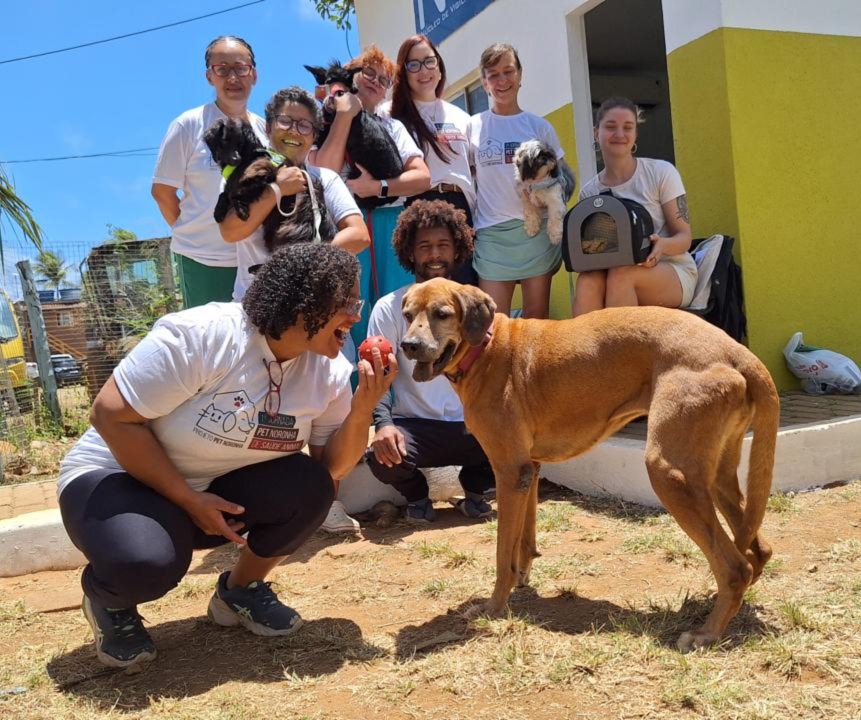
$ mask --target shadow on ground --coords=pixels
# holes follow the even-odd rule
[[[240,628],[217,628],[201,617],[163,623],[151,628],[151,634],[158,649],[158,658],[137,674],[129,675],[122,671],[104,668],[96,659],[92,643],[53,658],[47,665],[47,672],[60,691],[94,703],[103,711],[138,711],[163,698],[183,698],[202,694],[225,682],[278,682],[293,676],[317,678],[335,673],[347,662],[371,660],[388,652],[365,641],[358,625],[343,618],[325,618],[308,622],[293,636],[282,638],[263,638],[255,636]]]

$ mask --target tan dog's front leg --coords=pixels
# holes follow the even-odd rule
[[[524,231],[531,237],[537,235],[540,229],[542,217],[539,210],[533,203],[529,192],[521,189],[520,194],[523,206],[524,216]]]
[[[524,587],[529,585],[529,581],[532,563],[535,558],[540,557],[537,547],[536,534],[536,525],[539,477],[540,463],[532,463],[533,467],[531,484],[528,495],[527,506],[525,511],[523,531],[522,530],[519,552],[519,577],[517,587]]]
[[[507,467],[505,472],[495,472],[497,487],[497,576],[493,592],[485,607],[485,612],[491,615],[499,615],[505,607],[512,590],[522,579],[521,562],[521,548],[526,518],[531,497],[532,482],[535,471],[532,461],[519,466]]]

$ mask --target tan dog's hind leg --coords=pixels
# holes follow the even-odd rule
[[[744,405],[744,379],[732,369],[720,367],[697,373],[683,369],[668,372],[658,381],[650,408],[646,455],[647,468],[653,489],[681,527],[703,552],[717,581],[718,593],[714,608],[701,628],[682,634],[676,643],[682,653],[710,645],[719,639],[741,605],[743,596],[753,577],[753,566],[725,532],[718,519],[715,507],[715,481],[726,439],[723,429],[735,426]]]
[[[761,533],[757,531],[749,547],[739,547],[740,537],[745,534],[743,530],[745,500],[740,489],[737,471],[741,457],[743,438],[749,422],[749,417],[746,417],[737,430],[728,439],[723,450],[718,467],[715,488],[715,497],[718,507],[732,529],[738,550],[745,554],[753,569],[752,583],[758,579],[765,565],[771,557],[772,549]]]
[[[524,230],[528,236],[533,237],[539,233],[542,219],[540,209],[536,207],[533,203],[529,192],[522,190],[520,193],[524,215]]]

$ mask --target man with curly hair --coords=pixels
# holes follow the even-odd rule
[[[396,347],[399,365],[403,370],[393,382],[390,393],[385,393],[374,411],[375,435],[365,457],[369,467],[377,479],[396,488],[407,499],[406,520],[416,523],[427,523],[436,519],[427,481],[420,468],[432,467],[461,466],[459,478],[466,495],[455,504],[466,517],[483,518],[492,514],[486,495],[494,486],[494,476],[485,454],[475,437],[466,430],[461,402],[448,380],[441,376],[429,382],[416,383],[412,377],[414,362],[406,358],[399,348],[408,326],[401,312],[403,297],[411,284],[381,298],[373,308],[368,326],[368,335],[383,335]],[[414,276],[417,283],[438,277],[450,278],[462,260],[470,257],[473,249],[473,232],[467,223],[465,214],[447,202],[418,200],[405,209],[398,219],[392,242],[399,263]]]
[[[165,316],[121,362],[95,399],[91,415],[93,424],[62,461],[58,483],[59,502],[66,530],[88,561],[82,576],[84,614],[93,631],[98,659],[112,667],[126,667],[154,659],[156,651],[137,611],[137,604],[161,598],[181,581],[190,564],[193,549],[214,547],[231,541],[243,546],[235,566],[220,575],[208,609],[209,619],[221,626],[241,625],[258,636],[288,635],[303,623],[298,613],[281,602],[266,580],[270,571],[305,542],[326,516],[340,479],[354,467],[366,447],[372,409],[397,375],[397,361],[387,376],[377,351],[373,364],[360,360],[358,389],[351,395],[351,364],[339,353],[352,325],[360,318],[362,303],[358,293],[358,261],[346,251],[327,244],[299,244],[279,250],[261,267],[242,303],[212,303]],[[309,455],[299,452],[307,442]]]

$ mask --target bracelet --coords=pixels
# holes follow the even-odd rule
[[[282,197],[282,192],[277,182],[273,182],[268,185],[273,191],[275,195],[276,199],[276,206],[280,206],[280,204]]]

